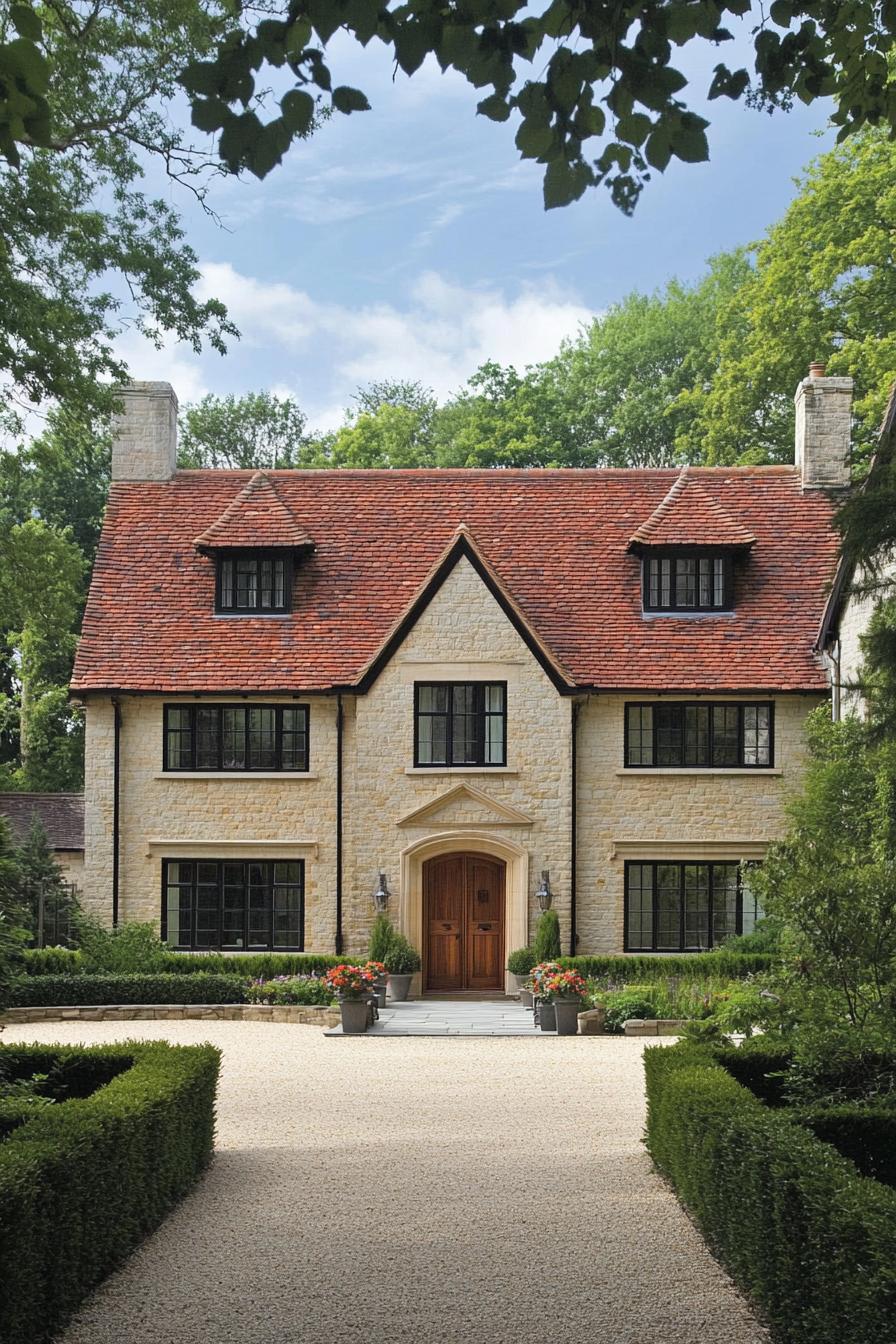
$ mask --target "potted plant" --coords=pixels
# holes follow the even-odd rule
[[[358,1034],[366,1031],[368,1023],[368,1002],[374,981],[373,974],[364,967],[348,964],[341,964],[326,971],[327,986],[338,996],[340,1006],[343,1034]]]
[[[388,988],[390,999],[399,1002],[407,999],[413,975],[421,969],[421,958],[419,953],[401,933],[395,933],[384,958],[386,969],[388,973]]]
[[[557,912],[551,908],[541,914],[537,923],[534,944],[534,959],[536,964],[556,960],[561,954],[560,926]]]
[[[541,994],[553,1007],[558,1035],[578,1034],[578,1016],[588,992],[587,984],[583,977],[575,970],[559,970],[543,978],[541,986]]]
[[[551,1031],[556,1029],[556,1023],[553,1002],[543,994],[543,985],[549,977],[561,971],[559,963],[555,961],[544,961],[534,965],[530,978],[533,994],[537,1007],[537,1014],[539,1025],[543,1031]]]
[[[517,991],[520,993],[521,1000],[524,993],[528,995],[530,1002],[524,1006],[531,1006],[531,994],[525,986],[536,962],[534,951],[532,947],[524,947],[511,952],[508,958],[507,965],[508,972],[515,977]]]
[[[373,985],[373,990],[378,1008],[385,1008],[388,976],[385,965],[382,961],[369,960],[366,964],[364,969],[370,971],[374,978]]]
[[[372,926],[368,944],[368,965],[374,964],[379,967],[383,966],[386,953],[395,935],[395,930],[388,915],[384,912],[380,912],[376,916]],[[387,984],[387,976],[384,968],[377,976],[377,990],[379,1007],[385,1006],[385,996]]]

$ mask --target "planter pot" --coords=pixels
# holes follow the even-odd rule
[[[383,1009],[386,1005],[386,1000],[387,986],[385,981],[381,983],[377,981],[374,987],[374,996],[377,1007]]]
[[[520,994],[522,991],[528,977],[527,975],[520,975],[511,973],[511,978],[514,984],[514,992]]]
[[[410,988],[411,982],[413,978],[412,974],[390,974],[388,980],[388,989],[389,997],[396,1002],[403,1002],[407,1000]]]
[[[364,999],[343,999],[340,1005],[343,1034],[361,1034],[367,1030],[369,1012],[368,1001]]]
[[[554,1003],[539,999],[538,1010],[539,1024],[542,1031],[556,1031],[556,1020],[555,1007]]]
[[[520,988],[520,1003],[524,1008],[531,1009],[534,1001],[532,991],[527,988]]]
[[[577,997],[569,999],[555,1001],[553,1005],[556,1021],[556,1028],[559,1035],[573,1035],[578,1033],[578,1015],[582,1008],[582,1000]]]

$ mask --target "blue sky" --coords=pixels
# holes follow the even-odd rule
[[[594,315],[632,289],[653,290],[672,278],[695,279],[708,255],[756,240],[783,211],[794,194],[793,177],[833,140],[821,106],[770,116],[721,100],[709,106],[711,162],[699,166],[674,163],[648,185],[633,218],[622,217],[601,188],[564,210],[543,211],[540,167],[518,159],[511,122],[500,126],[474,114],[479,93],[429,62],[410,79],[394,72],[382,46],[363,51],[338,37],[329,46],[334,82],[361,86],[371,99],[372,112],[334,117],[309,141],[296,147],[264,183],[227,179],[216,182],[209,199],[225,225],[220,227],[175,193],[203,271],[200,293],[223,298],[243,335],[225,357],[169,346],[158,352],[131,334],[119,342],[134,377],[169,378],[183,403],[204,394],[270,388],[296,397],[316,427],[338,426],[357,385],[378,377],[416,378],[446,397],[488,357],[520,367],[548,357]],[[727,53],[706,52],[684,66],[698,90],[707,87],[709,68]]]

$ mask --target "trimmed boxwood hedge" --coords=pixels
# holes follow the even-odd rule
[[[831,1144],[841,1155],[854,1163],[862,1175],[896,1187],[896,1108],[892,1105],[860,1105],[853,1102],[839,1105],[794,1108],[790,1114],[822,1141]]]
[[[234,975],[254,979],[271,979],[279,975],[300,975],[321,974],[346,959],[327,955],[276,953],[258,953],[236,954],[167,952],[161,967],[165,973],[184,975],[200,973]],[[72,975],[85,973],[81,951],[59,948],[27,949],[24,953],[24,969],[27,975]]]
[[[57,1047],[49,1053],[60,1067],[77,1058],[89,1069],[92,1062],[125,1061],[126,1069],[85,1099],[69,1101],[39,1110],[0,1144],[0,1338],[7,1344],[39,1344],[59,1330],[87,1293],[129,1254],[189,1188],[207,1164],[213,1149],[214,1101],[220,1054],[212,1045],[177,1047],[162,1043],[133,1043],[109,1047]],[[0,1061],[8,1058],[11,1048],[0,1046]]]
[[[185,976],[166,974],[152,974],[26,976],[14,982],[8,996],[9,1007],[101,1005],[210,1004],[238,1004],[247,1002],[246,980],[236,975],[200,974]]]
[[[562,967],[575,969],[586,978],[608,978],[630,984],[655,982],[659,979],[669,977],[692,981],[713,977],[732,979],[740,979],[769,969],[778,959],[768,954],[744,953],[730,953],[719,951],[684,955],[620,955],[564,957],[559,959]]]
[[[787,1042],[764,1035],[748,1038],[738,1047],[713,1047],[713,1056],[735,1079],[768,1105],[776,1107],[784,1104],[784,1075],[792,1061],[792,1048]]]
[[[896,1191],[859,1175],[852,1164],[780,1110],[771,1110],[737,1082],[707,1048],[687,1041],[644,1051],[648,1101],[647,1143],[657,1167],[669,1178],[708,1241],[770,1323],[780,1344],[858,1344],[896,1339],[896,1270],[892,1261],[896,1239]]]

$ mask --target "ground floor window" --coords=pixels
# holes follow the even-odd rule
[[[627,862],[625,870],[625,951],[701,951],[717,946],[729,936],[751,932],[762,913],[749,886],[749,869],[736,862],[715,863]]]
[[[182,859],[163,860],[162,938],[177,949],[258,951],[263,950],[302,951],[304,946],[304,862],[297,860],[256,861]]]

